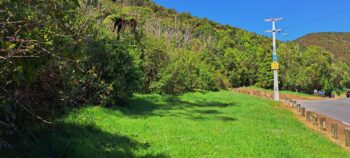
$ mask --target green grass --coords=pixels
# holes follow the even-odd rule
[[[296,92],[287,90],[280,90],[280,94],[287,94],[299,96],[308,97],[313,97],[313,95],[305,93]],[[274,92],[273,91],[272,89],[266,89],[258,87],[257,87],[251,86],[253,87],[248,87],[252,89],[267,91],[270,92]]]
[[[233,157],[238,158],[243,157],[272,158],[349,158],[350,154],[324,137],[314,132],[295,119],[292,113],[279,107],[277,102],[270,101],[242,94],[221,91],[204,93],[198,92],[179,96],[145,95],[136,95],[129,107],[107,109],[99,107],[87,107],[73,112],[62,118],[54,129],[38,131],[34,134],[42,136],[37,138],[37,143],[31,142],[25,146],[19,143],[15,148],[16,154],[26,157],[89,157],[93,158],[104,157],[190,157]]]

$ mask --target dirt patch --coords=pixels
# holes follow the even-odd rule
[[[254,89],[247,87],[243,87],[245,88],[239,88],[233,89],[233,91],[241,93],[247,94],[264,98],[269,99],[273,99],[273,92],[262,90]],[[290,94],[286,94],[280,93],[280,98],[281,100],[285,100],[287,98],[295,100],[328,100],[328,98],[317,97],[309,96],[305,96]]]

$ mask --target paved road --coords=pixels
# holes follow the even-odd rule
[[[337,120],[342,121],[348,124],[350,124],[350,99],[337,99],[339,100],[335,100],[315,101],[298,101],[302,106],[309,110],[328,116]]]

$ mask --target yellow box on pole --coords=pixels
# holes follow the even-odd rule
[[[273,62],[271,65],[271,69],[274,70],[278,70],[279,68],[279,63],[277,62]]]

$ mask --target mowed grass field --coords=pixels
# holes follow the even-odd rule
[[[19,144],[15,148],[16,152],[6,155],[10,157],[17,154],[21,157],[88,157],[92,158],[107,157],[117,158],[122,157],[175,157],[182,158],[187,157],[191,158],[202,157],[244,158],[248,157],[257,158],[349,158],[350,154],[324,137],[310,130],[296,119],[291,112],[279,107],[277,102],[270,101],[246,95],[224,91],[218,92],[202,92],[188,93],[180,96],[152,95],[136,95],[129,106],[109,109],[98,107],[89,107],[76,110],[61,119],[53,129],[38,131],[34,134],[42,136],[36,138],[37,142],[25,145]]]

